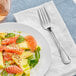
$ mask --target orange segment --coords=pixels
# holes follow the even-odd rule
[[[0,51],[1,53],[4,49],[4,47],[2,46],[0,46]]]
[[[24,50],[16,47],[4,47],[4,51],[6,52],[15,53],[19,55],[21,55],[22,54]]]
[[[16,41],[18,37],[13,37],[11,38],[7,38],[3,40],[2,40],[1,44],[4,45],[8,45],[14,43],[16,43]]]
[[[6,72],[14,74],[21,73],[23,72],[23,70],[17,66],[16,65],[12,65],[10,66],[6,68],[5,67]]]
[[[12,60],[12,53],[4,52],[3,53],[3,60],[6,61]]]
[[[21,55],[22,54],[24,50],[17,47],[4,46],[0,46],[0,51],[3,51],[4,49],[5,52],[14,53]]]
[[[32,52],[34,52],[36,48],[37,44],[37,43],[33,36],[28,35],[28,36],[25,37],[25,41],[26,40],[28,45]]]

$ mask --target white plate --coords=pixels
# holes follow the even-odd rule
[[[46,40],[41,33],[29,26],[23,24],[15,23],[3,23],[1,24],[0,25],[0,32],[9,32],[22,31],[22,34],[25,35],[29,34],[30,35],[34,36],[37,41],[39,46],[41,46],[42,49],[40,53],[41,55],[40,60],[36,67],[31,70],[31,76],[43,76],[47,71],[50,66],[51,57],[50,54],[50,48]]]

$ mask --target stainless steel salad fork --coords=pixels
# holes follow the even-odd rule
[[[49,13],[48,15],[46,8],[45,10],[45,7],[41,7],[43,8],[39,8],[37,11],[40,21],[42,27],[49,32],[51,36],[57,47],[62,61],[64,64],[69,64],[71,61],[70,57],[68,55],[60,44],[55,35],[53,31],[50,26],[51,24],[51,18],[49,17]]]

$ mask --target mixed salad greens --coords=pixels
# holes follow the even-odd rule
[[[11,33],[6,33],[2,32],[1,34],[0,32],[0,68],[2,71],[0,74],[2,76],[30,76],[30,70],[35,67],[38,63],[40,58],[40,52],[41,48],[38,46],[36,41],[34,37],[30,35],[24,37],[19,34]]]

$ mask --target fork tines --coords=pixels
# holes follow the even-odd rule
[[[46,23],[47,24],[51,22],[51,20],[47,12],[45,7],[40,8],[38,10],[38,14],[40,21],[40,22],[43,27]]]

